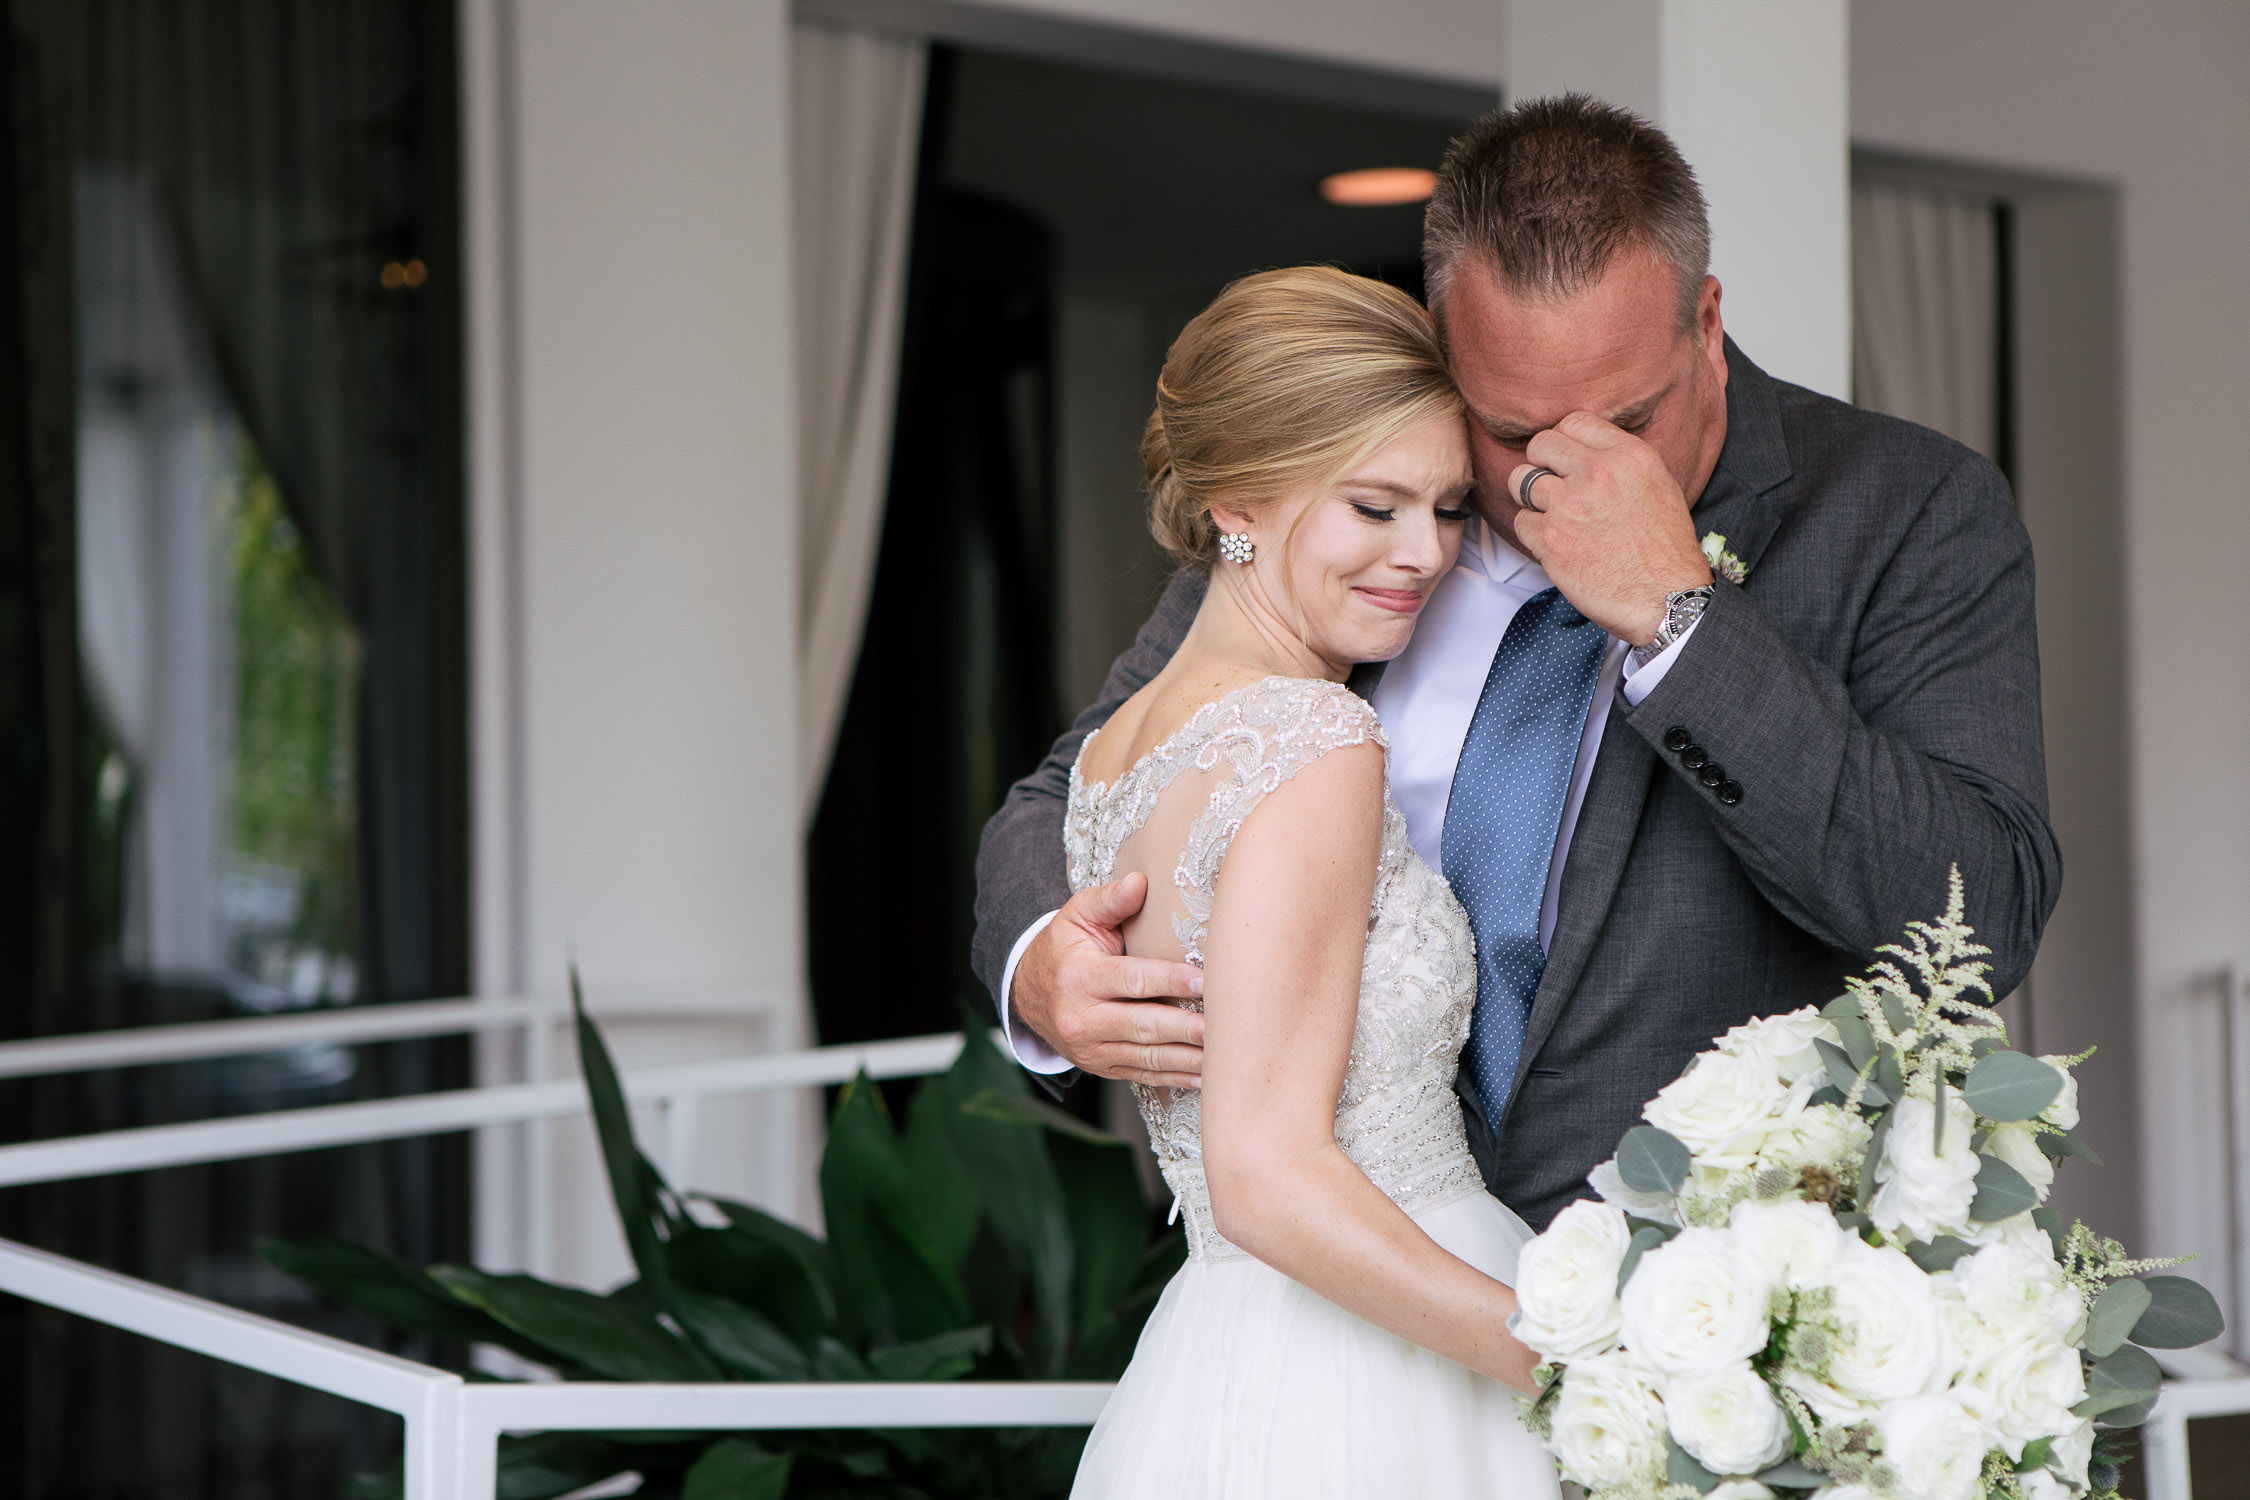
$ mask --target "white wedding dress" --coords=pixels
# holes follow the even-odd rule
[[[1228,1243],[1215,1232],[1201,1161],[1198,1094],[1136,1087],[1152,1144],[1186,1225],[1191,1255],[1151,1314],[1129,1368],[1087,1442],[1072,1500],[1157,1500],[1414,1496],[1548,1500],[1559,1494],[1554,1464],[1520,1423],[1513,1391],[1360,1319]],[[1532,1231],[1482,1188],[1452,1086],[1476,991],[1469,923],[1444,880],[1409,847],[1403,820],[1386,793],[1380,865],[1369,921],[1357,1021],[1334,1127],[1344,1152],[1442,1247],[1503,1282],[1512,1282],[1518,1252]],[[1385,741],[1372,709],[1340,684],[1274,676],[1211,702],[1160,747],[1105,786],[1072,776],[1065,834],[1073,889],[1107,882],[1129,843],[1136,867],[1160,869],[1165,860],[1139,857],[1177,847],[1174,897],[1152,880],[1148,911],[1178,902],[1171,920],[1188,962],[1200,965],[1216,880],[1232,838],[1263,796],[1334,748]]]

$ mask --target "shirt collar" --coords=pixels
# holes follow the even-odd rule
[[[1542,589],[1549,583],[1541,566],[1511,545],[1479,515],[1473,514],[1463,522],[1463,537],[1456,567],[1478,574],[1491,584],[1502,585],[1516,582]]]

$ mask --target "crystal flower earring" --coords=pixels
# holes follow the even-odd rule
[[[1249,565],[1255,554],[1255,546],[1245,533],[1221,532],[1218,542],[1219,553],[1226,561],[1241,565]]]

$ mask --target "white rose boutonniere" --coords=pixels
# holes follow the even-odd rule
[[[1730,548],[1725,535],[1714,532],[1705,534],[1701,540],[1702,552],[1714,573],[1737,585],[1743,584],[1747,577],[1747,570],[1741,560]]]

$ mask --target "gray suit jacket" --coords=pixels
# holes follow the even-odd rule
[[[1721,532],[1749,572],[1740,588],[1722,580],[1699,626],[1658,687],[1637,707],[1613,706],[1564,870],[1555,931],[1505,1117],[1487,1123],[1466,1087],[1471,1139],[1492,1191],[1538,1228],[1576,1196],[1649,1098],[1727,1027],[1833,996],[1876,948],[1945,906],[1948,868],[1958,863],[1998,995],[2025,976],[2059,889],[2062,865],[2047,813],[2030,545],[2000,474],[1982,457],[1936,433],[1769,378],[1729,342],[1728,434],[1714,475],[1692,509],[1699,533]],[[995,990],[1013,940],[1069,896],[1060,832],[1069,771],[1082,739],[1169,659],[1201,602],[1203,575],[1182,573],[1090,707],[987,825],[978,862],[976,969]],[[1663,742],[1678,728],[1742,789],[1727,806]]]

